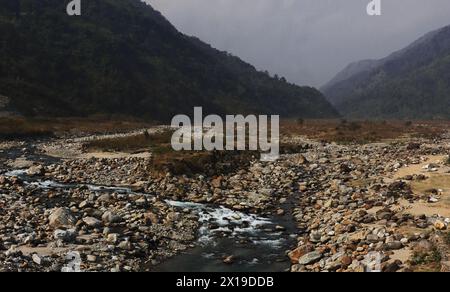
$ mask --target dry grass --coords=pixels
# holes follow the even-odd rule
[[[152,124],[147,122],[125,118],[119,119],[103,117],[79,118],[39,119],[28,119],[20,117],[6,117],[0,119],[0,139],[18,139],[56,135],[85,135],[109,133],[123,132],[127,131],[151,126]]]
[[[33,137],[50,136],[54,133],[47,127],[41,124],[36,123],[27,121],[23,119],[7,118],[0,118],[0,139],[16,139]]]
[[[356,121],[334,120],[283,120],[281,124],[281,134],[286,136],[293,135],[303,135],[310,138],[328,142],[349,143],[363,143],[407,137],[423,137],[432,138],[437,137],[449,128],[450,121],[417,121],[413,122],[397,121]],[[28,119],[17,117],[0,118],[0,138],[7,139],[41,136],[70,134],[75,135],[113,133],[149,127],[155,124],[126,117],[102,117],[46,119],[42,118]]]
[[[152,168],[156,174],[164,174],[168,172],[178,175],[188,174],[200,174],[217,175],[231,172],[240,167],[244,167],[248,166],[251,160],[259,158],[259,153],[252,151],[177,151],[172,150],[171,141],[172,131],[165,131],[152,134],[146,133],[124,137],[103,139],[86,142],[83,146],[84,150],[90,152],[94,152],[98,151],[105,152],[126,152],[131,153],[141,151],[151,151],[153,155],[151,162]]]
[[[85,143],[83,146],[84,151],[91,152],[99,151],[102,152],[124,152],[131,153],[133,152],[151,150],[156,153],[169,151],[172,132],[171,131],[167,131],[150,134],[145,131],[142,134],[111,138],[94,140]]]
[[[413,271],[416,272],[439,272],[441,268],[441,264],[440,263],[442,259],[442,255],[440,253],[437,249],[438,248],[434,248],[432,251],[428,252],[415,252],[412,257],[410,263],[411,261]]]
[[[158,173],[164,174],[168,172],[178,175],[204,174],[211,176],[225,175],[238,169],[243,169],[249,166],[251,161],[255,159],[259,159],[259,153],[254,151],[218,151],[214,152],[206,151],[181,151],[177,152],[172,150],[165,153],[162,153],[155,155],[151,162],[152,168]]]
[[[285,120],[281,122],[280,129],[281,134],[288,137],[298,135],[302,135],[312,139],[327,142],[335,142],[343,144],[352,143],[357,143],[361,144],[410,137],[416,137],[433,138],[438,137],[444,133],[450,125],[450,121],[404,122],[406,121],[357,121],[335,120],[308,120],[302,121]]]

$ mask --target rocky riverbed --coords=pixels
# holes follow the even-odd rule
[[[176,175],[169,173],[150,175],[152,154],[100,153],[84,153],[81,144],[84,139],[60,138],[38,141],[5,142],[0,144],[0,271],[55,271],[79,269],[83,271],[150,271],[179,270],[268,271],[406,271],[423,269],[448,270],[448,225],[450,221],[450,169],[447,163],[449,140],[445,137],[438,140],[416,139],[359,145],[342,145],[312,141],[299,137],[291,137],[289,142],[304,146],[300,152],[282,156],[278,162],[262,163],[255,159],[226,173],[212,175],[202,174]]]

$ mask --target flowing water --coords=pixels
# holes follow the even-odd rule
[[[155,271],[206,272],[219,271],[225,272],[258,271],[284,271],[290,267],[286,254],[286,250],[291,249],[296,239],[289,234],[295,234],[295,227],[290,219],[290,215],[268,218],[236,211],[220,206],[167,200],[166,203],[181,210],[188,209],[196,213],[199,217],[200,227],[198,231],[198,238],[195,248],[190,249],[152,268]],[[48,180],[29,177],[24,170],[14,170],[4,174],[8,176],[15,176],[21,178],[25,185],[30,185],[43,189],[71,189],[85,187],[94,192],[112,192],[124,194],[136,194],[130,188],[103,186],[88,184],[63,184]],[[223,259],[230,256],[234,257],[232,263],[224,264]]]

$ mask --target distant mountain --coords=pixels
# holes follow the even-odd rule
[[[333,104],[338,104],[342,101],[340,97],[345,97],[345,94],[337,94],[336,90],[344,91],[345,93],[346,89],[338,87],[346,85],[345,81],[357,75],[361,76],[361,75],[365,73],[367,74],[380,63],[376,60],[363,60],[356,62],[352,63],[343,70],[337,74],[334,78],[321,88],[321,92],[328,92],[334,97],[328,100]]]
[[[138,0],[96,0],[82,1],[82,16],[68,17],[65,12],[69,1],[53,0],[1,0],[0,11],[0,95],[8,97],[8,109],[27,115],[66,116],[101,114],[122,114],[167,121],[177,113],[193,113],[193,106],[203,106],[206,112],[219,114],[240,113],[280,114],[284,117],[320,118],[337,116],[337,112],[317,89],[306,87],[300,87],[258,71],[252,66],[229,54],[215,49],[195,38],[186,36],[179,32],[158,12],[148,5]]]
[[[343,115],[354,118],[389,118],[412,119],[450,119],[450,25],[427,34],[407,47],[383,59],[357,62],[349,66],[323,87],[322,91],[328,99]]]

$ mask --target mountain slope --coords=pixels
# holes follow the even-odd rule
[[[336,87],[344,81],[354,76],[363,74],[368,73],[380,63],[376,60],[363,60],[361,61],[355,62],[348,65],[345,69],[340,72],[331,80],[320,89],[323,92],[335,93]],[[337,105],[339,102],[338,94],[334,94],[335,98],[334,98],[329,101]]]
[[[369,62],[371,66],[352,72],[345,70],[329,83],[323,87],[322,91],[327,97],[338,109],[345,116],[356,118],[388,118],[421,119],[450,118],[450,58],[450,25],[443,28],[429,33],[416,41],[409,46],[383,59]],[[340,80],[339,76],[346,76]]]
[[[214,49],[197,39],[181,34],[158,12],[139,0],[91,0],[82,2],[82,16],[70,17],[65,14],[65,7],[69,1],[51,0],[1,0],[0,12],[0,94],[10,99],[10,108],[26,115],[86,115],[104,113],[117,113],[167,121],[175,114],[192,112],[194,106],[203,106],[205,112],[220,114],[255,113],[280,114],[284,117],[304,117],[309,118],[334,117],[338,114],[320,92],[313,88],[296,86],[257,71],[254,67],[226,53]]]

